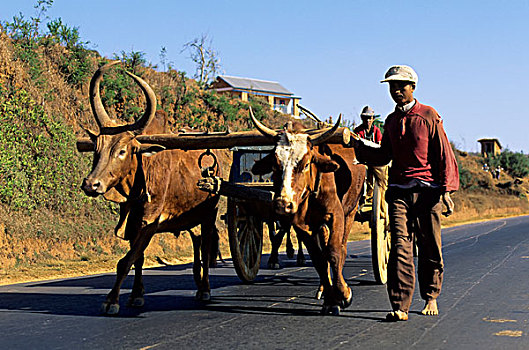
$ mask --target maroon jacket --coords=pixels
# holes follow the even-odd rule
[[[383,165],[393,160],[389,175],[389,184],[406,184],[413,179],[434,183],[441,186],[443,191],[456,191],[459,187],[459,176],[457,162],[443,127],[441,118],[431,106],[422,105],[417,100],[415,105],[406,113],[402,112],[397,109],[387,117],[384,127],[384,132],[380,148],[360,147],[357,152],[360,161],[370,165]]]
[[[365,126],[362,123],[361,125],[355,128],[354,131],[356,133],[361,137],[370,141],[380,144],[380,143],[382,139],[382,134],[380,130],[376,125],[372,125],[373,130],[372,134],[372,138],[367,137],[366,135],[367,131]]]

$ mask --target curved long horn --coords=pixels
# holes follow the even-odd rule
[[[135,123],[131,125],[129,130],[137,134],[141,134],[149,124],[152,120],[156,112],[157,106],[157,101],[156,96],[154,92],[147,82],[146,82],[141,78],[127,71],[126,72],[127,74],[134,79],[134,80],[140,87],[145,95],[146,99],[146,109],[142,117],[135,122]]]
[[[337,121],[333,127],[325,131],[322,131],[321,133],[309,136],[309,139],[313,145],[314,145],[325,142],[328,139],[333,136],[336,131],[340,125],[342,117],[342,115],[340,114]]]
[[[322,123],[322,120],[319,118],[312,112],[308,109],[298,104],[298,108],[300,108],[302,112],[303,112],[308,116],[315,121],[319,123]]]
[[[267,127],[256,119],[253,113],[251,106],[250,105],[249,111],[250,113],[250,117],[252,121],[256,127],[264,136],[274,137],[279,133]]]
[[[109,127],[116,126],[115,122],[111,120],[106,111],[102,103],[99,89],[101,80],[104,73],[112,66],[121,62],[119,61],[114,61],[106,64],[99,68],[94,74],[91,80],[89,93],[90,97],[90,102],[93,114],[100,129],[105,127]]]

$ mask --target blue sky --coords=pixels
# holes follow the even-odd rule
[[[448,137],[460,150],[479,151],[478,138],[497,137],[505,148],[529,154],[529,96],[527,87],[529,80],[529,0],[495,1],[387,1],[365,0],[335,1],[249,1],[89,0],[55,0],[47,15],[51,18],[59,17],[70,26],[78,26],[82,40],[91,42],[92,47],[108,58],[119,52],[142,51],[150,63],[159,64],[161,47],[166,47],[168,59],[178,69],[193,74],[194,68],[186,53],[180,53],[184,44],[203,34],[209,34],[221,60],[223,74],[277,81],[301,98],[301,103],[323,118],[342,113],[346,119],[359,121],[358,113],[368,103],[383,118],[395,108],[385,84],[379,83],[388,67],[395,64],[411,65],[420,77],[415,95],[418,100],[437,109],[443,118]],[[0,1],[0,20],[11,20],[13,15],[23,12],[27,17],[34,15],[34,0]]]

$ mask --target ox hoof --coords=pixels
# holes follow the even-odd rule
[[[324,305],[322,308],[321,313],[322,315],[326,315],[330,314],[334,316],[339,316],[341,311],[341,309],[339,305]]]
[[[277,270],[280,269],[280,264],[276,262],[277,263],[268,263],[268,268],[273,270]]]
[[[113,304],[106,302],[104,302],[101,306],[101,313],[109,316],[116,315],[119,313],[119,304]]]
[[[195,300],[200,301],[204,301],[206,302],[211,300],[211,296],[210,292],[197,291],[195,295]]]
[[[348,287],[349,293],[348,299],[342,300],[341,305],[343,309],[347,308],[348,307],[352,304],[353,296],[353,291],[352,289]]]
[[[131,296],[128,301],[127,306],[132,307],[138,308],[144,306],[144,298],[142,297],[136,297],[132,298]]]
[[[303,256],[303,258],[298,258],[297,261],[297,266],[302,267],[306,265],[306,260]]]
[[[331,310],[330,311],[333,316],[339,316],[340,314],[340,310],[341,312],[340,306],[336,305],[332,305],[334,306],[331,306]]]
[[[323,315],[326,315],[330,313],[331,311],[331,306],[327,305],[323,305],[323,306],[320,312],[322,316]]]
[[[323,295],[323,291],[322,290],[318,290],[316,294],[315,299],[319,300],[321,299]]]

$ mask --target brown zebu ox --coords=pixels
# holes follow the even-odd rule
[[[146,112],[135,124],[118,126],[108,115],[101,101],[99,88],[103,73],[119,61],[109,63],[98,69],[93,76],[90,85],[90,101],[93,113],[99,127],[99,134],[88,132],[95,146],[92,172],[83,180],[82,188],[87,195],[92,196],[104,195],[106,199],[120,202],[120,218],[115,232],[123,232],[126,239],[130,241],[130,251],[117,263],[117,275],[115,283],[102,306],[102,311],[107,314],[117,314],[119,310],[119,296],[120,288],[132,265],[135,265],[135,278],[129,302],[130,306],[142,306],[144,291],[142,276],[142,267],[144,260],[144,252],[155,233],[162,232],[171,232],[176,235],[197,225],[201,225],[201,236],[193,237],[194,257],[193,272],[198,291],[196,295],[197,299],[210,300],[210,289],[208,271],[210,260],[215,258],[213,244],[218,242],[218,233],[215,226],[218,197],[197,189],[196,183],[202,177],[196,161],[203,151],[164,150],[162,146],[140,144],[135,136],[145,133],[153,134],[166,132],[156,121],[154,122],[157,103],[155,93],[144,80],[130,73],[126,72],[139,85],[146,97]]]
[[[340,145],[323,144],[338,128],[341,118],[332,128],[314,136],[302,132],[303,126],[299,123],[288,123],[280,133],[264,126],[250,113],[252,121],[261,133],[275,138],[276,144],[275,151],[255,164],[252,171],[257,174],[273,172],[272,177],[275,192],[274,205],[277,215],[289,217],[298,236],[306,246],[323,286],[324,305],[321,313],[339,313],[341,307],[346,309],[352,302],[352,291],[343,278],[342,271],[346,257],[347,239],[353,222],[365,176],[365,167],[357,162],[353,148],[345,148]],[[332,281],[329,275],[329,265],[332,272]]]

